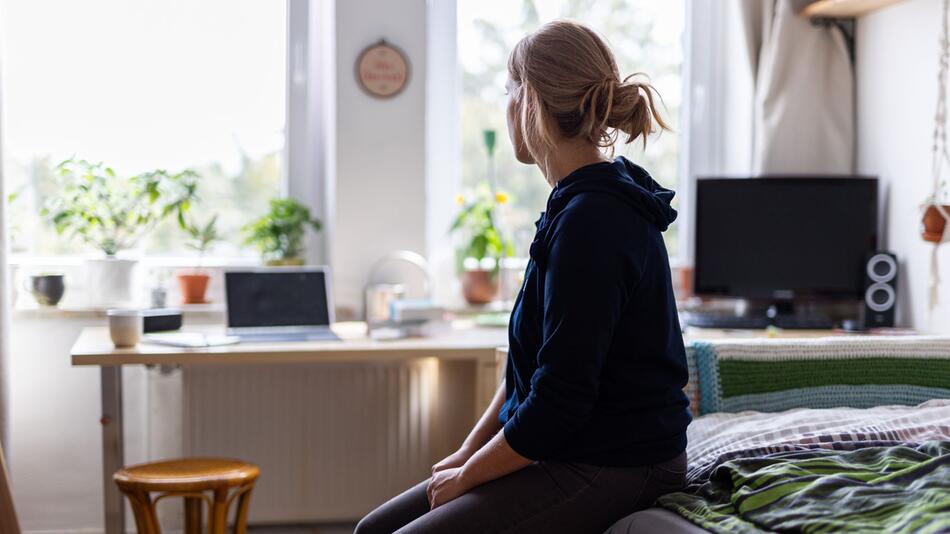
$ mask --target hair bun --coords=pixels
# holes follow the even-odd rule
[[[520,128],[523,133],[526,146],[535,158],[552,148],[556,138],[582,138],[602,148],[613,147],[621,131],[627,134],[627,144],[642,136],[645,145],[647,136],[655,130],[654,123],[661,129],[668,128],[654,105],[658,95],[649,82],[627,77],[621,81],[615,59],[603,39],[587,27],[571,21],[554,21],[522,39],[513,49],[508,62],[509,76],[521,89],[518,99]]]
[[[626,78],[618,87],[614,94],[614,100],[610,115],[607,119],[607,126],[617,131],[621,131],[627,134],[626,143],[631,143],[640,136],[645,146],[647,137],[656,131],[655,125],[664,130],[670,129],[659,113],[656,106],[656,100],[660,98],[656,90],[649,82],[632,79],[638,75],[633,75]]]
[[[591,141],[603,147],[612,146],[616,141],[620,131],[627,135],[625,142],[629,144],[641,136],[645,145],[647,136],[656,131],[654,120],[660,128],[669,129],[655,108],[654,95],[658,96],[655,88],[647,82],[634,79],[637,75],[632,75],[621,81],[616,77],[610,77],[590,85],[581,98],[578,111],[581,117],[580,131]]]

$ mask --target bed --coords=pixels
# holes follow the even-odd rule
[[[803,340],[764,340],[697,342],[688,347],[691,375],[689,390],[696,418],[689,429],[687,490],[662,497],[655,507],[624,518],[607,530],[607,534],[794,531],[802,532],[950,532],[950,338],[917,336],[885,338],[856,337]]]

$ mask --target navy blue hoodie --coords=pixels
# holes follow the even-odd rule
[[[676,211],[669,205],[675,193],[658,185],[644,169],[619,156],[613,161],[583,166],[560,181],[550,194],[545,212],[539,219],[522,288],[514,306],[509,328],[509,354],[506,375],[506,401],[498,416],[509,444],[518,453],[532,460],[569,461],[608,466],[648,465],[673,458],[686,449],[686,426],[692,421],[683,389],[689,376],[671,283],[671,273],[662,233],[676,217]]]

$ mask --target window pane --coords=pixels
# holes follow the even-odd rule
[[[110,164],[121,177],[160,168],[175,172],[191,167],[200,173],[201,202],[192,210],[200,222],[218,212],[220,230],[229,242],[216,245],[219,254],[237,253],[238,229],[253,214],[264,212],[268,198],[279,194],[284,140],[286,17],[284,2],[253,0],[202,0],[198,2],[158,0],[97,0],[89,3],[70,0],[3,0],[2,9],[4,163],[7,192],[17,194],[10,205],[15,227],[14,249],[38,254],[88,252],[92,248],[56,234],[38,215],[47,195],[53,192],[52,167],[72,156]],[[148,253],[176,253],[184,251],[182,233],[168,220],[140,244]]]
[[[652,136],[645,153],[640,142],[629,145],[618,144],[616,155],[623,155],[645,167],[659,183],[676,189],[679,181],[679,135],[683,51],[682,38],[685,18],[683,1],[660,2],[652,0],[484,0],[478,2],[460,1],[458,5],[459,19],[459,50],[463,81],[462,107],[463,185],[470,189],[487,178],[487,163],[482,141],[482,130],[496,129],[500,138],[495,152],[498,186],[512,195],[512,202],[503,208],[502,219],[506,232],[515,239],[517,255],[525,256],[534,232],[533,224],[544,204],[550,190],[538,168],[517,163],[507,139],[504,111],[508,53],[518,40],[545,22],[559,18],[568,18],[588,25],[607,40],[617,59],[622,76],[639,72],[647,74],[662,96],[673,132]],[[677,224],[664,234],[671,255],[677,250]]]

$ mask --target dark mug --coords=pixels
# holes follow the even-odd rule
[[[45,306],[56,306],[63,297],[65,291],[64,274],[31,275],[27,281],[26,289],[33,295],[38,304]]]

